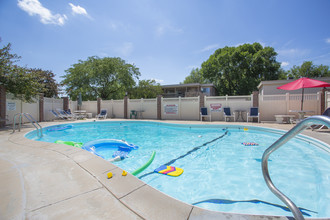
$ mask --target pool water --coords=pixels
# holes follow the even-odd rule
[[[112,163],[131,173],[146,163],[149,159],[153,151],[156,151],[155,159],[149,167],[141,173],[137,177],[153,187],[179,200],[204,208],[217,211],[236,213],[249,214],[293,216],[283,203],[268,189],[262,175],[261,166],[261,159],[264,151],[279,138],[283,135],[283,131],[249,127],[212,125],[179,125],[151,122],[89,122],[85,123],[74,123],[64,129],[62,125],[45,128],[43,138],[38,138],[35,131],[28,133],[26,137],[33,140],[50,142],[54,143],[57,140],[81,142],[86,143],[93,140],[106,138],[124,140],[129,143],[140,147],[136,150],[132,150],[126,159]],[[291,140],[278,150],[271,154],[269,161],[269,167],[270,175],[275,185],[299,207],[303,208],[302,211],[305,217],[330,217],[330,155],[329,146],[323,146],[324,150],[314,145],[321,145],[318,141],[299,135],[299,137]],[[178,177],[172,177],[152,172],[163,164],[179,167],[185,171]],[[96,152],[106,159],[111,159],[115,149],[106,150],[99,148]],[[253,146],[244,146],[242,142],[258,144]]]

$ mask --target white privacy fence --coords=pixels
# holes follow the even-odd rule
[[[78,109],[78,105],[77,101],[75,101],[69,100],[69,109],[72,110],[77,110]]]
[[[223,107],[230,107],[232,112],[237,111],[244,112],[243,119],[246,120],[246,114],[253,105],[253,95],[248,96],[204,96],[204,100],[200,100],[200,97],[170,98],[160,98],[160,106],[156,99],[127,99],[127,115],[129,119],[131,110],[140,111],[139,116],[145,119],[157,119],[158,110],[160,112],[161,120],[200,120],[200,103],[204,103],[204,107],[207,107],[209,113],[212,117],[212,121],[224,121],[223,112]],[[258,102],[261,121],[275,121],[275,115],[287,115],[298,114],[290,111],[292,110],[300,110],[301,106],[301,94],[287,94],[283,95],[259,95],[259,100]],[[25,103],[19,100],[14,99],[12,95],[7,94],[6,103],[6,124],[12,124],[14,115],[23,112],[30,113],[35,119],[39,121],[39,99],[35,99],[33,103]],[[106,109],[108,113],[108,118],[125,118],[125,100],[100,100],[100,109]],[[307,111],[307,115],[317,115],[321,114],[321,93],[315,94],[305,94],[303,109]],[[44,98],[43,107],[43,117],[45,121],[50,121],[56,117],[49,110],[63,109],[63,99],[48,98]],[[97,115],[97,101],[83,101],[80,109],[92,114],[92,118]],[[330,107],[330,92],[326,92],[324,98],[325,108]],[[72,112],[78,109],[77,101],[69,101],[68,106]]]
[[[190,97],[184,98],[178,97],[180,98],[162,98],[161,101],[161,113],[162,119],[167,120],[199,120],[199,97]]]
[[[86,101],[82,102],[81,110],[82,109],[87,111],[85,112],[92,113],[92,117],[95,117],[97,114],[97,101]],[[70,109],[73,110],[78,110],[76,109]],[[75,106],[78,107],[78,106],[79,105]]]
[[[301,106],[302,94],[290,94],[288,93],[284,95],[259,95],[259,107],[261,114],[261,121],[275,121],[275,115],[289,115],[295,114],[297,117],[297,113],[291,112],[294,111],[301,110]],[[303,110],[307,111],[307,115],[317,115],[321,114],[321,93],[315,94],[304,94]]]
[[[44,120],[47,121],[53,120],[55,117],[51,112],[51,110],[62,109],[63,109],[63,99],[47,98],[45,96],[44,101]]]
[[[101,103],[101,109],[105,109],[107,110],[108,118],[124,118],[124,100],[102,100]],[[93,106],[96,108],[97,108],[97,106]]]
[[[222,121],[224,120],[223,113],[223,108],[225,107],[229,107],[231,111],[231,112],[240,111],[248,111],[252,106],[253,100],[253,96],[251,95],[249,96],[215,96],[205,97],[205,107],[208,107],[208,112],[211,112],[211,116],[212,120],[218,121]],[[220,109],[216,107],[219,105]],[[246,120],[246,118],[244,115],[244,119]]]
[[[157,99],[128,99],[128,118],[130,115],[129,113],[133,110],[139,111],[142,113],[140,114],[143,118],[150,119],[157,119]]]
[[[13,124],[13,121],[15,114],[25,112],[30,114],[31,116],[37,120],[39,119],[39,99],[33,99],[34,102],[32,103],[26,103],[21,101],[21,100],[16,99],[15,100],[13,95],[7,93],[6,98],[6,124]],[[24,118],[23,117],[23,122],[27,122],[28,120]],[[18,118],[17,116],[16,122],[18,122]]]
[[[301,104],[301,94],[291,94],[293,95],[287,94],[283,95],[259,95],[259,109],[261,121],[275,121],[275,115],[286,115],[291,114],[295,115],[298,113],[290,112],[290,110],[300,110]],[[200,97],[187,97],[183,98],[180,97],[176,98],[161,98],[161,120],[200,120]],[[212,117],[212,121],[223,121],[223,107],[229,107],[232,112],[237,111],[244,112],[243,118],[246,120],[246,114],[253,105],[253,95],[247,96],[204,96],[204,106],[208,108],[208,112]],[[128,99],[127,104],[127,115],[129,119],[131,110],[140,111],[143,119],[157,119],[157,99]],[[106,109],[108,113],[108,118],[124,118],[124,100],[101,100],[101,109]],[[316,115],[321,114],[321,93],[315,94],[304,94],[304,110],[309,111],[308,115]],[[92,112],[94,117],[97,111],[97,105],[96,101],[84,101],[82,108],[88,112]],[[326,93],[325,107],[330,107],[330,92]]]

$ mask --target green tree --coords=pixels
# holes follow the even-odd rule
[[[11,44],[9,42],[7,45],[0,49],[0,74],[1,72],[0,79],[2,84],[5,84],[7,81],[10,75],[13,70],[15,62],[18,62],[21,57],[18,56],[18,55],[10,53],[11,48]],[[1,38],[0,41],[1,43]]]
[[[206,83],[210,83],[210,81],[204,78],[200,69],[198,68],[195,69],[193,68],[189,76],[187,76],[183,82],[184,84],[195,83],[205,84]]]
[[[55,77],[54,73],[52,71],[39,69],[31,69],[28,71],[34,72],[32,73],[38,77],[36,80],[39,82],[40,86],[41,84],[40,93],[44,93],[44,96],[47,97],[58,97],[59,91],[59,85],[60,84],[56,83],[54,76]]]
[[[129,97],[133,99],[145,98],[154,98],[158,95],[162,94],[162,89],[160,85],[154,80],[140,80],[138,86],[135,87],[129,91]]]
[[[287,71],[282,68],[281,67],[278,71],[278,77],[279,75],[278,79],[281,80],[286,80],[288,77],[289,71]]]
[[[72,99],[77,99],[79,92],[81,92],[83,100],[95,100],[99,97],[105,100],[110,99],[118,99],[123,98],[126,92],[136,85],[135,81],[140,75],[139,69],[133,65],[127,63],[120,58],[111,58],[109,57],[101,58],[93,56],[84,61],[79,60],[78,64],[73,64],[66,72],[67,74],[63,76],[64,80],[60,83],[66,87],[65,89],[67,93]]]
[[[275,80],[279,78],[280,63],[276,61],[277,54],[272,47],[264,47],[258,43],[246,44],[235,47],[226,47],[218,49],[210,56],[208,60],[203,63],[201,69],[203,77],[211,81],[215,86],[220,95],[247,95],[256,90],[259,83],[263,80]]]
[[[40,80],[40,75],[36,72],[31,69],[20,67],[14,63],[19,62],[20,56],[11,53],[11,45],[9,42],[7,45],[0,49],[0,84],[4,86],[8,92],[14,94],[14,97],[22,100],[28,102],[33,102],[33,98],[40,93],[44,91],[44,84]]]
[[[294,65],[289,71],[288,76],[297,79],[301,77],[307,77],[311,78],[322,77],[329,77],[330,75],[330,73],[329,66],[322,65],[316,66],[318,65],[314,65],[312,61],[306,61],[300,66],[298,66]]]
[[[34,98],[42,92],[42,85],[40,84],[38,79],[39,77],[38,75],[26,68],[20,67],[15,65],[12,69],[5,86],[8,92],[14,94],[14,97],[26,102],[34,102],[33,98]]]

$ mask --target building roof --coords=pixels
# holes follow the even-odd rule
[[[180,84],[164,85],[160,86],[163,88],[171,88],[186,87],[195,87],[199,86],[204,87],[213,87],[215,86],[211,83],[212,84],[205,84],[195,83],[192,83],[188,84]]]

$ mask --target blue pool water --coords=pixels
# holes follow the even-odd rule
[[[155,159],[149,167],[136,176],[153,187],[173,197],[190,204],[212,210],[235,213],[292,216],[291,212],[286,210],[283,203],[268,189],[263,178],[261,168],[261,160],[263,152],[273,143],[285,133],[281,131],[252,127],[244,128],[237,125],[233,126],[209,125],[179,125],[150,122],[89,122],[85,123],[75,123],[44,128],[44,134],[42,138],[38,138],[35,131],[28,133],[27,138],[39,141],[53,142],[57,140],[81,142],[85,143],[93,140],[106,138],[123,140],[140,148],[130,151],[127,158],[114,164],[127,171],[132,172],[146,163],[149,159],[153,151],[156,151]],[[274,184],[303,210],[305,217],[330,217],[330,153],[329,146],[319,147],[322,143],[303,136],[291,140],[270,156],[269,161],[270,174]],[[184,173],[177,178],[155,173],[152,171],[165,163],[184,169]],[[106,159],[111,159],[115,149],[105,150],[101,148],[96,152]],[[259,144],[255,146],[244,146],[243,142],[253,142]]]

